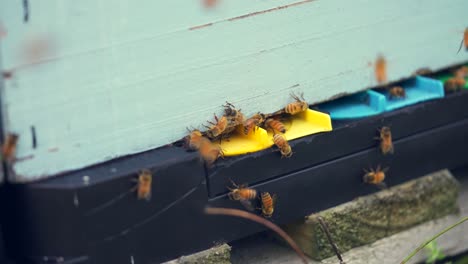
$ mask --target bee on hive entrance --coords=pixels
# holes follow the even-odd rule
[[[17,134],[11,133],[6,136],[5,141],[2,147],[2,156],[5,161],[9,161],[13,160],[15,155],[17,143],[19,137]]]
[[[244,122],[243,123],[243,131],[245,135],[247,135],[251,132],[255,132],[256,127],[261,125],[264,121],[264,115],[260,113],[256,113],[258,114],[255,114]]]
[[[385,58],[382,56],[378,56],[378,57],[375,63],[375,77],[377,81],[379,84],[383,83],[387,81],[386,62]]]
[[[224,153],[220,146],[213,143],[209,140],[206,138],[202,138],[202,139],[199,150],[200,157],[206,162],[207,167],[211,167],[215,161],[219,158],[224,158]]]
[[[431,74],[432,74],[433,71],[429,68],[421,68],[417,70],[416,70],[413,75],[414,76],[420,75],[421,76],[425,76]]]
[[[189,135],[185,137],[185,146],[191,150],[198,150],[200,147],[204,138],[201,132],[200,131],[195,129],[196,130],[190,131],[189,129]]]
[[[383,155],[384,153],[384,155],[389,153],[392,154],[394,153],[394,149],[392,140],[392,136],[391,131],[389,127],[384,126],[379,130],[380,136],[376,138],[379,140],[380,140],[380,148]]]
[[[225,106],[224,104],[224,113],[228,120],[228,126],[232,127],[233,125],[234,127],[238,125],[243,124],[245,118],[240,109],[236,109],[234,105],[228,102],[227,101]]]
[[[137,196],[139,200],[143,199],[146,200],[150,200],[151,196],[152,178],[152,174],[150,170],[146,169],[142,170],[138,176],[136,190],[137,188]]]
[[[275,134],[276,132],[285,133],[286,131],[285,125],[282,122],[278,120],[273,118],[270,118],[265,121],[265,126],[266,128],[272,130]]]
[[[240,201],[243,206],[247,209],[251,211],[255,210],[252,204],[250,200],[254,200],[257,196],[257,192],[256,190],[251,188],[247,188],[247,184],[239,185],[235,184],[231,179],[231,183],[233,184],[234,188],[227,187],[230,191],[228,194],[228,196],[231,200]]]
[[[386,188],[386,184],[384,182],[385,178],[385,174],[388,170],[388,168],[382,169],[381,168],[379,164],[376,169],[377,170],[375,170],[371,168],[370,171],[364,169],[365,174],[363,177],[363,181],[366,183],[375,185],[381,188]]]
[[[460,91],[464,86],[465,86],[466,82],[464,78],[454,77],[447,79],[444,84],[444,88],[447,93]]]
[[[459,50],[456,52],[459,53],[463,46],[465,49],[465,51],[468,51],[468,29],[467,27],[464,31],[463,39],[462,39]]]
[[[209,129],[206,133],[209,138],[216,138],[221,135],[226,129],[228,125],[228,120],[226,116],[222,116],[222,117],[218,119],[218,118],[215,114],[214,116],[216,123],[215,123],[208,121],[212,126],[205,126]]]
[[[275,193],[272,197],[269,192],[262,192],[261,195],[261,207],[262,213],[264,217],[269,218],[273,215],[274,209],[276,203],[277,197]]]
[[[455,70],[454,75],[457,78],[461,78],[463,79],[467,77],[468,75],[468,66],[463,66]]]
[[[282,157],[286,157],[287,158],[291,157],[293,153],[291,148],[288,142],[284,136],[280,134],[275,134],[273,138],[273,141],[275,145],[279,148],[282,155]]]
[[[388,89],[388,95],[390,99],[397,99],[404,98],[406,97],[406,93],[403,87],[399,86],[395,86]]]
[[[285,106],[287,107],[284,108],[284,112],[289,114],[293,115],[306,111],[309,107],[308,103],[305,100],[302,93],[301,92],[300,97],[296,95],[293,93],[291,93],[291,97],[296,101]]]

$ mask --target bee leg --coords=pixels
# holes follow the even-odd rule
[[[234,187],[236,188],[240,188],[239,187],[232,179],[229,179]],[[230,190],[231,190],[231,189],[230,188]]]
[[[302,91],[300,94],[300,98],[304,101],[305,101],[304,94]]]

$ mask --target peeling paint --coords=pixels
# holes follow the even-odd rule
[[[4,71],[2,72],[2,76],[4,79],[8,79],[12,78],[13,74],[13,72],[11,71]]]
[[[23,22],[25,23],[29,21],[29,15],[30,11],[29,8],[29,4],[28,0],[24,0],[22,1],[23,9]]]
[[[200,29],[211,26],[214,24],[212,23],[209,23],[201,25],[198,26],[190,27],[189,30],[195,30]]]
[[[28,160],[30,160],[34,158],[34,155],[30,154],[32,155],[28,155],[23,157],[19,157],[15,159],[15,163],[22,162]]]
[[[261,11],[254,12],[247,14],[243,15],[228,19],[228,21],[233,21],[250,17],[267,13],[279,10],[285,9],[291,7],[300,5],[314,1],[316,0],[305,0],[303,1],[302,1],[286,5],[273,8]]]
[[[211,26],[215,24],[221,23],[223,22],[230,21],[230,22],[246,18],[271,12],[284,9],[291,7],[300,5],[311,2],[317,0],[305,0],[303,1],[302,1],[286,5],[268,9],[260,11],[254,12],[239,16],[222,20],[214,22],[196,26],[188,28],[190,29],[188,30],[195,30]]]
[[[54,148],[50,148],[49,147],[48,152],[58,152],[59,148],[57,147],[52,147]]]

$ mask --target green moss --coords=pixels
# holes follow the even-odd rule
[[[374,194],[359,198],[353,201],[319,213],[329,226],[330,232],[339,249],[343,252],[352,248],[372,243],[377,240],[409,228],[421,223],[450,214],[458,212],[457,200],[459,187],[457,181],[445,170],[444,172],[436,173]],[[335,255],[317,219],[317,215],[309,215],[304,223],[286,226],[286,230],[293,236],[311,258],[320,260]]]
[[[231,248],[228,244],[224,244],[192,255],[182,257],[176,262],[179,264],[231,264],[230,258],[230,254]]]

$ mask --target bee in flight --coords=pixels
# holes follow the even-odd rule
[[[233,184],[234,188],[227,187],[230,191],[228,194],[228,196],[231,200],[240,201],[243,206],[247,209],[253,212],[254,208],[251,201],[255,199],[257,196],[257,192],[256,190],[251,188],[247,188],[247,184],[239,185],[235,184],[231,179],[231,183]]]
[[[258,114],[255,114],[244,122],[243,125],[243,131],[245,135],[248,135],[250,133],[255,131],[256,127],[261,125],[264,121],[264,115],[260,113],[256,113]]]
[[[19,137],[17,134],[11,133],[6,136],[4,144],[2,146],[2,156],[4,160],[9,161],[13,160],[15,155],[17,143]]]
[[[270,118],[265,121],[265,126],[266,128],[272,130],[275,134],[276,132],[285,133],[286,131],[285,125],[282,122],[278,120],[273,118]]]
[[[293,93],[291,93],[291,97],[296,101],[294,102],[289,104],[284,108],[284,112],[289,114],[293,115],[306,111],[309,107],[308,103],[305,100],[302,93],[301,92],[300,97],[296,95]]]
[[[386,62],[385,58],[382,56],[378,56],[375,63],[375,77],[377,81],[379,84],[383,83],[387,81]]]
[[[273,214],[277,198],[276,194],[272,195],[271,196],[269,192],[262,192],[261,195],[261,205],[262,215],[267,218],[270,218]]]
[[[463,46],[464,46],[465,50],[468,51],[468,26],[466,29],[465,27],[463,38],[460,44],[460,47],[457,53],[459,53]]]
[[[394,153],[394,149],[392,140],[392,136],[391,131],[389,127],[383,126],[379,131],[380,135],[377,139],[381,140],[380,141],[380,147],[382,154],[392,154]]]
[[[275,134],[273,138],[274,144],[279,148],[282,155],[282,157],[286,157],[287,158],[291,157],[293,153],[291,148],[288,142],[285,137],[281,134]]]
[[[139,200],[150,200],[151,196],[152,178],[152,174],[150,170],[146,169],[142,170],[138,176],[136,189],[137,191],[137,196]]]
[[[201,132],[200,131],[195,129],[196,130],[190,131],[189,129],[189,135],[185,137],[185,141],[186,147],[187,147],[191,150],[198,150],[200,147],[204,138]]]
[[[406,97],[406,93],[403,87],[399,86],[395,86],[388,89],[389,97],[391,99],[395,99],[404,98]]]
[[[381,169],[380,165],[379,164],[375,170],[371,168],[370,171],[364,169],[365,174],[363,177],[363,181],[366,183],[375,185],[381,188],[386,188],[386,185],[384,181],[385,179],[385,174],[388,170],[388,168]]]
[[[211,167],[218,158],[224,158],[224,153],[220,146],[213,143],[208,139],[203,137],[200,144],[199,151],[200,156],[206,163],[207,167]]]

